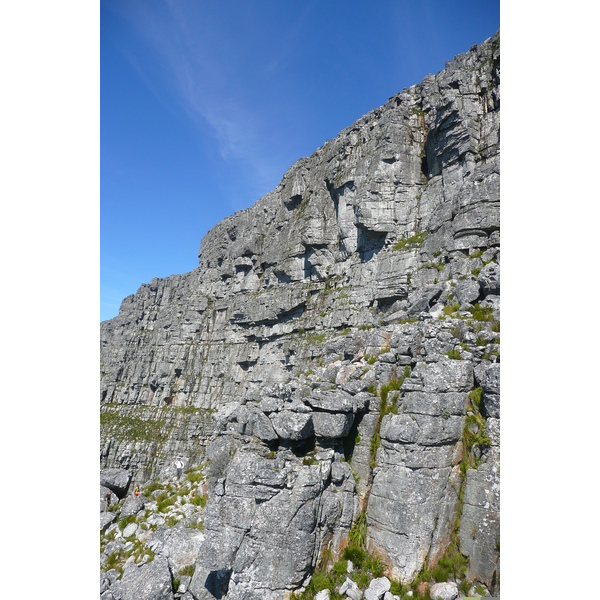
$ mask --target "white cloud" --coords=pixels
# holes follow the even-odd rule
[[[124,48],[124,54],[153,94],[167,104],[168,89],[174,91],[174,98],[188,118],[202,132],[207,124],[213,129],[220,156],[226,161],[241,161],[251,172],[254,178],[253,187],[264,192],[276,185],[278,178],[283,174],[281,161],[267,142],[272,137],[268,116],[258,107],[250,105],[245,91],[239,82],[246,73],[241,73],[242,65],[239,59],[239,49],[230,47],[226,33],[220,31],[209,14],[201,14],[205,7],[172,2],[150,3],[121,3],[120,11],[153,54],[150,61],[136,55],[135,50]],[[270,69],[283,59],[289,50],[282,50],[281,59],[274,58]]]

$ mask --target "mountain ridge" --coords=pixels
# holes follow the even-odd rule
[[[499,206],[499,33],[449,62],[444,70],[397,94],[290,167],[276,188],[249,207],[219,222],[202,238],[198,268],[184,274],[153,280],[123,300],[118,317],[101,323],[101,468],[128,469],[135,484],[172,476],[174,456],[184,456],[187,465],[204,465],[209,480],[204,534],[188,591],[195,598],[281,598],[304,586],[325,553],[339,559],[356,524],[365,520],[364,548],[380,557],[392,578],[408,586],[426,566],[434,566],[452,548],[470,560],[462,579],[482,582],[492,591],[499,591],[499,411],[500,229]],[[288,523],[286,534],[272,523]]]

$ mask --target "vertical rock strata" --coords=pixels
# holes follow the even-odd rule
[[[497,589],[499,574],[499,304],[500,280],[499,103],[499,34],[446,64],[446,69],[399,93],[291,167],[275,190],[249,208],[219,222],[202,240],[198,268],[187,274],[152,280],[122,302],[118,317],[101,324],[101,467],[131,468],[138,483],[166,472],[176,454],[192,465],[206,460],[210,477],[209,500],[205,510],[205,535],[189,590],[195,598],[282,598],[304,585],[326,548],[336,557],[345,546],[352,523],[366,510],[366,547],[384,560],[393,577],[410,583],[424,566],[432,566],[453,542],[469,560],[469,577]]]

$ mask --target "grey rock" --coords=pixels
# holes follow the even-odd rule
[[[108,488],[120,498],[124,497],[127,491],[131,478],[131,474],[128,470],[115,468],[101,470],[100,475],[100,485]]]
[[[414,316],[429,310],[429,308],[440,295],[443,289],[441,285],[434,285],[423,289],[415,291],[412,295],[409,295],[409,306],[407,311],[409,316]]]
[[[136,514],[143,510],[146,504],[147,500],[145,497],[141,495],[137,497],[133,495],[129,495],[125,500],[120,512],[120,518],[122,519]]]
[[[106,530],[116,519],[116,514],[111,512],[100,512],[100,531]]]
[[[148,542],[160,552],[174,572],[195,555],[196,568],[188,590],[196,598],[280,599],[305,584],[326,547],[339,556],[358,513],[367,510],[367,544],[389,564],[390,575],[407,583],[422,569],[425,556],[441,557],[448,543],[459,502],[461,442],[468,393],[479,384],[490,447],[476,449],[482,464],[467,473],[460,537],[461,550],[470,556],[470,575],[492,584],[499,563],[495,547],[499,457],[499,389],[493,361],[483,360],[466,308],[476,302],[489,306],[499,320],[500,209],[499,164],[499,34],[448,63],[443,71],[398,94],[291,167],[278,186],[253,206],[218,223],[202,240],[198,267],[187,274],[152,280],[123,301],[118,317],[101,324],[101,468],[127,470],[135,483],[173,478],[173,458],[180,455],[187,465],[207,464],[209,501],[202,513],[204,536],[189,541],[182,525],[167,526],[164,515],[154,514],[146,523],[162,524]],[[400,389],[389,392],[393,412],[380,418],[381,397],[371,392],[402,376],[406,365],[412,370]],[[147,424],[144,440],[117,425],[133,418]],[[454,302],[453,293],[461,304],[460,318],[445,319],[444,306]],[[450,360],[445,353],[463,341],[462,360]],[[119,596],[126,587],[118,580],[102,593]],[[489,349],[496,348],[494,335],[481,332]],[[126,576],[142,568],[128,563]],[[481,268],[476,283],[471,279],[474,267]]]
[[[271,417],[272,426],[277,435],[282,439],[296,441],[307,439],[312,435],[314,431],[312,418],[312,414],[301,414],[289,411],[283,411]]]
[[[500,418],[500,365],[496,363],[488,365],[482,364],[478,366],[475,372],[476,378],[482,390],[482,395],[483,411],[486,416]]]
[[[457,283],[455,290],[455,294],[456,298],[461,305],[468,303],[473,304],[479,298],[480,292],[480,284],[473,280],[465,280]]]
[[[443,582],[434,584],[430,588],[430,595],[433,600],[455,600],[458,596],[458,588],[455,582]]]
[[[312,414],[312,420],[314,428],[314,432],[317,437],[326,438],[343,438],[348,435],[354,419],[351,413],[334,414],[323,412],[316,412]]]
[[[343,584],[340,587],[338,591],[339,594],[342,595],[346,594],[347,590],[352,589],[358,590],[358,585],[351,579],[347,577]]]
[[[119,502],[119,498],[107,487],[100,485],[100,511],[104,512],[107,507],[106,498],[109,497],[108,507],[113,506]]]
[[[500,290],[500,266],[495,263],[490,263],[484,266],[478,276],[478,282],[480,286],[481,292],[484,296],[491,294],[499,294]]]
[[[161,528],[149,539],[146,545],[153,548],[155,552],[159,552],[168,559],[169,567],[172,573],[177,574],[184,568],[195,565],[198,557],[199,550],[204,540],[204,533],[195,528],[189,528],[181,524],[171,528]]]
[[[380,578],[376,578],[371,581],[366,591],[365,589],[364,596],[365,600],[381,600],[386,592],[390,590],[391,584],[390,580],[386,577],[382,577]]]
[[[133,567],[124,571],[123,577],[121,581],[122,595],[122,600],[172,600],[173,596],[171,586],[171,578],[166,558],[157,555],[153,561],[140,567]]]
[[[348,393],[342,390],[330,391],[322,391],[318,390],[313,392],[306,400],[309,405],[314,409],[324,411],[336,413],[341,412],[352,412],[354,404],[352,396]]]
[[[127,525],[123,531],[123,536],[124,538],[128,538],[134,535],[137,531],[138,527],[137,523],[131,523]]]

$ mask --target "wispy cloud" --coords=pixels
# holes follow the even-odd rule
[[[120,11],[153,54],[152,66],[144,59],[138,59],[133,51],[126,50],[124,54],[154,95],[166,97],[164,92],[157,89],[163,85],[174,92],[174,98],[188,119],[205,132],[207,123],[213,130],[221,157],[227,161],[240,161],[253,173],[255,188],[265,191],[271,188],[282,173],[277,154],[267,151],[265,140],[272,135],[266,114],[248,101],[247,95],[236,79],[242,79],[242,63],[236,53],[236,49],[228,47],[228,37],[222,32],[202,5],[168,1],[148,3],[121,3]],[[275,70],[290,50],[284,49],[265,69]],[[298,35],[298,24],[293,35]]]

